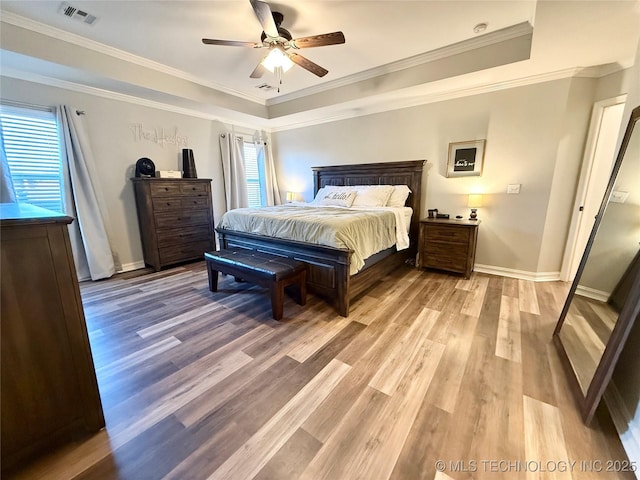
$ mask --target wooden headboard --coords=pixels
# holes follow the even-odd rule
[[[314,178],[314,197],[319,189],[327,185],[347,186],[362,185],[407,185],[412,192],[407,199],[406,205],[412,208],[414,212],[411,222],[410,235],[413,244],[417,243],[420,216],[422,212],[421,207],[422,173],[425,160],[393,162],[312,167]]]

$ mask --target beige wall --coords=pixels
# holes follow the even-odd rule
[[[126,269],[136,266],[140,268],[143,257],[132,186],[130,179],[133,175],[135,162],[143,156],[153,160],[158,170],[178,170],[180,165],[182,145],[162,144],[147,140],[135,140],[131,125],[142,124],[144,130],[164,129],[170,131],[176,129],[180,135],[188,137],[188,148],[193,148],[198,177],[213,179],[214,217],[219,220],[224,207],[224,203],[218,134],[224,131],[224,126],[219,122],[188,116],[129,103],[42,85],[0,76],[0,90],[3,98],[38,105],[51,106],[65,104],[84,111],[105,201],[108,207],[110,235],[118,263]]]
[[[466,195],[472,192],[485,193],[485,206],[479,210],[480,226],[476,264],[535,274],[542,272],[559,272],[594,93],[598,82],[593,79],[564,79],[548,82],[292,130],[273,133],[274,152],[277,162],[281,190],[300,190],[307,201],[313,197],[310,166],[426,159],[428,164],[423,180],[423,217],[428,208],[437,208],[453,217],[458,214],[467,216]],[[479,139],[487,139],[483,176],[477,177],[445,178],[448,142]],[[520,195],[506,195],[508,183],[521,183]]]

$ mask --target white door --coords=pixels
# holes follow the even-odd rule
[[[594,222],[604,196],[616,155],[615,147],[620,129],[626,96],[621,96],[595,103],[592,116],[574,208],[571,225],[564,256],[561,277],[565,281],[573,281],[593,227]]]

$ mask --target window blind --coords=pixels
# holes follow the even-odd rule
[[[245,172],[246,178],[249,207],[259,207],[263,206],[262,199],[262,192],[260,174],[260,169],[258,163],[258,157],[255,143],[243,142]]]
[[[0,118],[5,150],[18,202],[28,203],[63,213],[62,178],[62,169],[58,127],[55,112],[51,110],[0,105]]]

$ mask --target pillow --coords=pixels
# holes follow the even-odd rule
[[[331,205],[336,206],[351,207],[356,197],[357,191],[347,188],[337,188],[329,186],[330,187],[324,187],[319,190],[313,202],[314,204],[323,205]]]
[[[406,202],[407,198],[411,192],[408,186],[404,185],[393,185],[393,191],[387,203],[387,206],[394,207],[404,207]]]
[[[389,185],[372,185],[370,186],[361,186],[355,187],[357,190],[357,195],[352,206],[365,207],[371,206],[372,207],[379,207],[386,206],[389,199],[393,191],[393,187]]]

